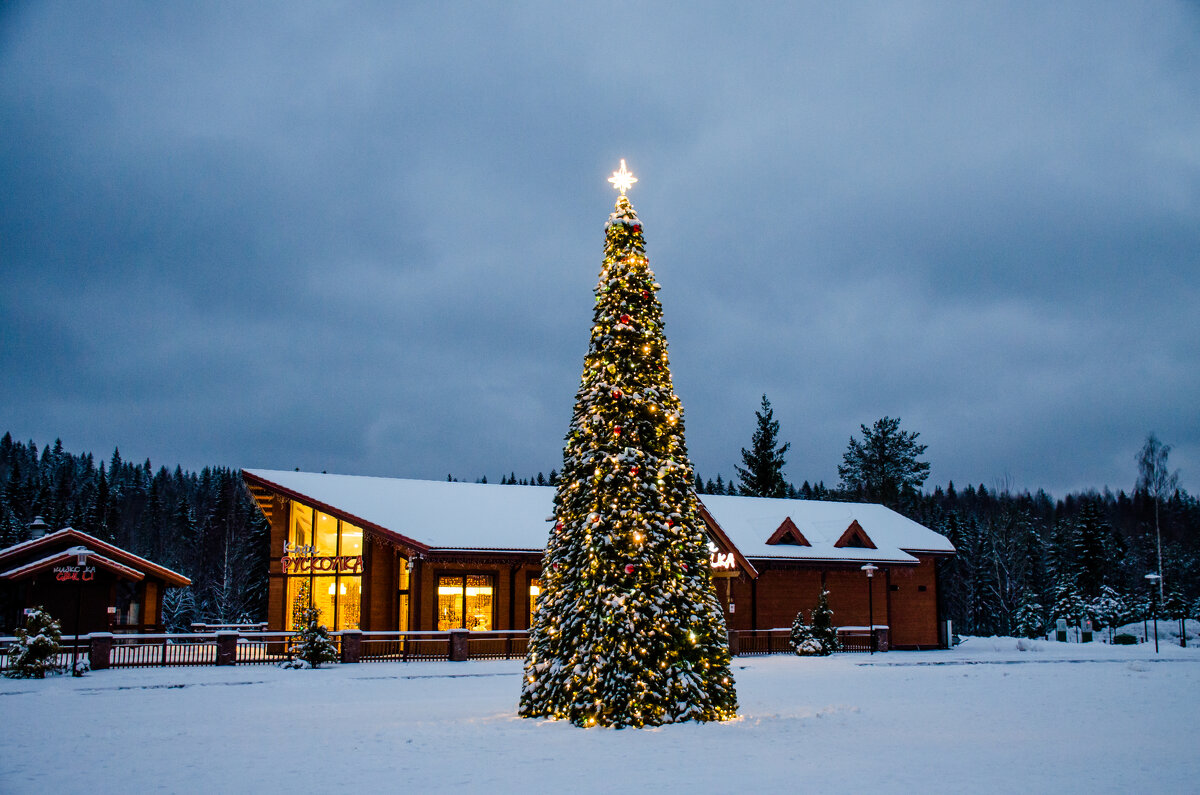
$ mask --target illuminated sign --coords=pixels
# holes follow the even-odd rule
[[[298,555],[281,557],[282,570],[284,574],[309,573],[327,573],[336,574],[341,573],[360,574],[363,567],[363,556],[331,556]]]
[[[58,566],[53,569],[56,581],[78,581],[85,582],[94,580],[96,569],[92,566]]]
[[[712,569],[719,571],[731,571],[736,570],[737,566],[735,558],[732,552],[722,552],[711,540],[708,545],[710,553],[710,565]]]

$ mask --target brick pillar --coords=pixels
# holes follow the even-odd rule
[[[737,630],[728,630],[728,646],[731,657],[736,657],[739,653],[738,635]]]
[[[235,631],[220,631],[216,633],[217,637],[217,665],[236,665],[236,650],[239,633]]]
[[[450,638],[449,661],[464,661],[468,660],[469,646],[468,641],[470,632],[466,630],[459,629],[450,631]]]
[[[110,665],[110,654],[114,638],[113,633],[99,632],[90,634],[89,655],[89,663],[92,670],[108,669]]]
[[[362,639],[363,635],[362,630],[345,630],[340,633],[341,639],[341,646],[340,663],[359,663],[361,656]]]
[[[887,652],[889,645],[889,628],[885,626],[884,627],[874,626],[875,646],[877,652]]]

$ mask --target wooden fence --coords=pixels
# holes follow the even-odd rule
[[[277,664],[295,658],[296,632],[222,630],[215,632],[160,634],[127,634],[95,633],[79,638],[79,658],[88,660],[92,669],[216,665]],[[529,645],[527,630],[495,631],[363,632],[356,629],[330,633],[342,663],[397,661],[462,661],[476,659],[524,659]],[[734,630],[729,633],[730,651],[735,657],[793,653],[789,629]],[[870,652],[873,638],[867,626],[838,629],[843,652]],[[0,636],[0,672],[10,665],[9,650],[16,638]],[[66,670],[70,667],[74,638],[70,635],[63,638],[64,651],[59,660]],[[887,628],[875,627],[875,651],[887,650]]]

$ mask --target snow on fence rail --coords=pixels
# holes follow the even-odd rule
[[[227,630],[189,633],[133,634],[92,633],[79,639],[79,657],[88,659],[93,670],[108,668],[220,665],[274,664],[294,659],[297,645],[294,632],[261,630],[256,627],[247,631]],[[463,661],[473,659],[524,659],[528,649],[527,630],[388,632],[346,630],[330,633],[342,663],[390,661]],[[735,630],[729,632],[730,650],[735,657],[793,653],[789,628],[758,630]],[[871,649],[872,633],[869,627],[839,627],[843,652],[866,652]],[[14,637],[0,637],[0,671],[7,669]],[[887,651],[887,627],[874,627],[875,651]],[[73,637],[65,637],[60,661],[66,668],[70,665]]]

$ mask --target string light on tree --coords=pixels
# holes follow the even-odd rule
[[[591,337],[564,451],[564,462],[543,563],[541,589],[532,624],[520,708],[522,716],[567,719],[580,726],[637,726],[733,718],[737,707],[722,609],[713,588],[707,537],[692,491],[693,473],[685,445],[682,407],[671,384],[657,283],[645,255],[641,223],[625,193],[636,180],[623,162],[609,180],[621,194],[606,226],[605,254],[597,286]]]

